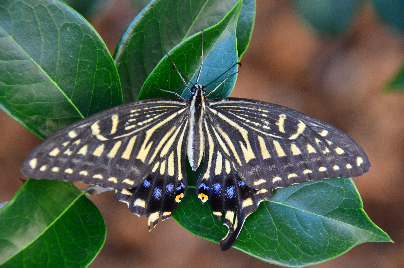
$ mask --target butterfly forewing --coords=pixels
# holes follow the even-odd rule
[[[361,147],[347,135],[334,127],[314,118],[287,108],[267,103],[242,99],[229,99],[212,100],[208,104],[206,119],[207,124],[213,126],[213,136],[222,149],[223,153],[227,154],[243,181],[251,187],[272,189],[310,180],[317,180],[342,176],[347,177],[358,176],[368,171],[370,166],[368,158]]]
[[[185,177],[179,159],[184,155],[177,155],[180,148],[176,143],[187,130],[186,129],[188,111],[184,102],[176,99],[159,99],[138,102],[113,108],[89,117],[74,124],[56,133],[48,138],[39,146],[32,151],[23,164],[21,171],[25,176],[40,179],[56,179],[70,181],[81,181],[87,183],[96,184],[102,187],[110,187],[116,189],[129,189],[137,186],[150,174],[157,164],[165,160],[169,161],[172,152],[175,160],[173,168],[176,175]]]

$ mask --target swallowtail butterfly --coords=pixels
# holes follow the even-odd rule
[[[216,99],[207,99],[206,88],[198,83],[201,65],[197,81],[190,90],[191,96],[188,100],[173,98],[164,98],[144,100],[118,106],[90,116],[71,125],[50,136],[31,152],[22,165],[21,172],[28,177],[38,179],[51,179],[82,182],[115,189],[117,199],[127,204],[131,212],[139,216],[144,215],[148,217],[149,229],[156,225],[160,216],[163,220],[168,218],[187,191],[186,168],[186,154],[193,170],[197,169],[202,160],[203,168],[196,186],[197,195],[203,203],[210,200],[214,215],[220,219],[224,214],[224,224],[230,229],[220,244],[222,250],[228,250],[236,240],[248,215],[256,211],[260,202],[271,197],[273,189],[298,183],[342,176],[347,177],[360,176],[369,170],[370,163],[363,149],[348,135],[328,124],[302,113],[277,105],[253,100],[232,98]]]

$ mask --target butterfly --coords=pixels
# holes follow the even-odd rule
[[[210,201],[214,213],[230,229],[220,244],[221,250],[227,250],[234,244],[247,217],[257,209],[261,201],[270,198],[274,189],[308,181],[321,180],[327,178],[360,176],[369,170],[370,163],[363,149],[349,136],[331,125],[307,115],[282,106],[254,100],[234,98],[208,99],[209,95],[219,87],[208,93],[206,88],[198,83],[203,64],[203,52],[202,62],[195,84],[189,89],[178,68],[177,71],[191,95],[190,99],[172,98],[162,98],[143,100],[114,107],[83,119],[51,135],[30,153],[22,164],[21,171],[25,176],[36,179],[50,179],[82,182],[114,189],[118,200],[127,204],[131,212],[139,216],[144,215],[148,217],[149,230],[156,225],[160,217],[164,220],[170,216],[187,191],[186,166],[186,156],[193,171],[202,165],[202,170],[196,185],[196,194],[203,203]]]

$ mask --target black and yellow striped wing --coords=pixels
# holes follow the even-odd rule
[[[221,245],[222,250],[228,249],[235,241],[246,218],[257,209],[260,202],[271,197],[273,189],[307,181],[329,178],[359,176],[368,171],[370,167],[370,163],[363,149],[351,138],[346,134],[332,126],[312,117],[281,106],[252,100],[228,98],[208,101],[204,121],[205,147],[203,171],[197,185],[197,193],[202,202],[211,201],[214,215],[221,217],[223,212],[225,216],[224,224],[231,228],[226,237],[222,240]]]
[[[54,179],[74,182],[79,181],[104,187],[110,187],[117,190],[117,198],[121,201],[126,202],[131,210],[138,215],[147,215],[154,222],[158,216],[156,212],[169,216],[186,191],[187,185],[185,167],[185,141],[188,131],[188,122],[189,112],[185,101],[175,99],[157,99],[137,102],[112,108],[79,121],[49,137],[29,154],[22,166],[21,172],[28,177],[38,179]]]

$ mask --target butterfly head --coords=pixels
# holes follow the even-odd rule
[[[204,95],[205,95],[206,89],[207,88],[203,86],[198,83],[195,83],[194,86],[191,87],[190,92],[193,95],[197,95],[198,93]]]

